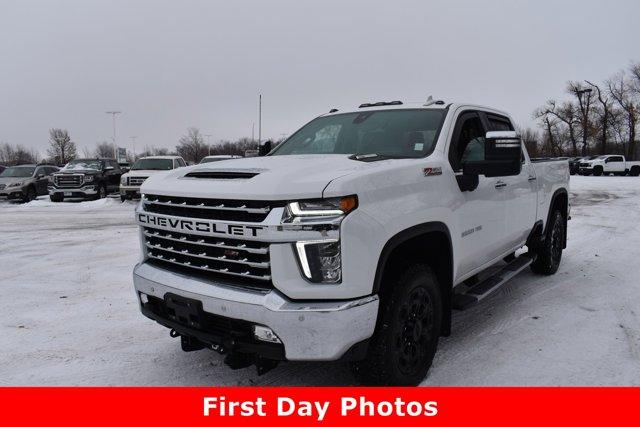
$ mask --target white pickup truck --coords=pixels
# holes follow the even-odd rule
[[[626,161],[625,157],[621,155],[602,155],[595,158],[587,160],[582,160],[579,164],[579,169],[578,173],[582,175],[592,175],[597,176],[613,174],[619,176],[623,176],[628,174],[632,176],[640,176],[640,161]]]
[[[489,107],[439,102],[413,105],[397,101],[362,104],[359,108],[329,112],[311,121],[266,156],[233,160],[182,168],[147,179],[141,189],[143,197],[136,211],[143,254],[132,275],[142,314],[171,329],[171,337],[180,337],[183,350],[212,349],[227,355],[224,361],[234,369],[256,364],[259,374],[275,366],[278,360],[303,361],[350,360],[357,378],[365,384],[411,385],[420,383],[429,370],[440,336],[450,335],[452,310],[465,308],[481,300],[529,265],[536,274],[555,274],[566,242],[569,173],[567,161],[531,162],[507,114]]]

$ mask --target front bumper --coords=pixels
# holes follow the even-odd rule
[[[203,312],[229,319],[233,319],[269,327],[283,343],[285,359],[293,361],[326,361],[340,359],[353,347],[371,337],[374,331],[378,312],[379,299],[376,295],[369,296],[353,300],[333,301],[310,301],[300,302],[289,300],[275,289],[265,293],[217,285],[187,276],[165,270],[143,263],[136,266],[133,273],[134,285],[140,302],[140,292],[162,300],[167,293],[201,301]],[[209,331],[193,330],[194,337]],[[172,326],[158,319],[153,319],[166,326]]]
[[[133,198],[134,197],[140,197],[140,186],[126,186],[121,184],[120,187],[120,195]]]
[[[82,187],[76,188],[60,188],[49,186],[48,191],[49,195],[59,194],[63,194],[64,197],[80,198],[83,197],[92,196],[97,194],[97,190],[95,185],[87,185]]]
[[[22,187],[5,187],[5,189],[1,190],[0,191],[0,198],[13,199],[20,199],[24,198],[25,193],[23,191]]]

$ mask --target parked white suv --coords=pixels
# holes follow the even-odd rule
[[[138,159],[133,165],[128,172],[121,176],[120,185],[120,197],[123,202],[127,199],[131,199],[135,197],[139,197],[139,192],[141,184],[150,176],[162,172],[186,166],[186,164],[182,157],[178,156],[149,156]]]
[[[640,176],[640,161],[626,161],[625,157],[621,155],[603,155],[592,159],[586,160],[582,160],[579,164],[579,174],[584,175],[593,175],[598,176],[611,174],[623,176],[628,174],[632,176]]]
[[[262,373],[280,360],[305,361],[352,360],[355,374],[363,383],[406,385],[419,383],[428,373],[440,336],[450,334],[452,309],[463,309],[484,298],[528,266],[541,275],[556,273],[566,244],[569,172],[567,161],[532,162],[506,113],[482,106],[437,102],[409,105],[397,101],[369,104],[343,111],[334,110],[309,122],[266,156],[188,167],[148,179],[142,186],[142,200],[136,212],[143,254],[132,275],[143,314],[168,328],[187,351],[209,348],[227,355],[225,362],[235,368],[255,364]],[[526,245],[528,251],[516,257],[515,252]]]

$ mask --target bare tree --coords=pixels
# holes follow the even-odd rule
[[[595,89],[598,102],[600,103],[600,107],[594,111],[598,116],[600,136],[600,154],[604,155],[607,154],[607,140],[609,136],[609,131],[611,120],[611,114],[613,106],[613,102],[608,94],[603,92],[599,86],[587,80],[584,81],[594,89]]]
[[[532,129],[527,127],[518,129],[518,131],[527,151],[531,157],[538,157],[542,154],[539,146],[539,137],[538,132]]]
[[[23,164],[32,164],[38,162],[38,154],[34,149],[29,150],[19,144],[14,146],[8,143],[2,143],[0,146],[0,164],[8,166],[13,166]]]
[[[93,154],[97,157],[104,158],[113,158],[114,156],[115,149],[113,144],[106,141],[97,144],[95,149]]]
[[[629,81],[625,74],[621,72],[616,76],[610,79],[606,82],[608,91],[610,95],[617,104],[623,111],[625,116],[627,128],[627,146],[626,155],[629,160],[635,160],[636,154],[636,127],[639,119],[640,109],[635,98],[635,89],[633,83]]]
[[[77,156],[76,147],[75,143],[71,139],[67,130],[57,128],[53,128],[49,130],[50,138],[50,146],[46,153],[51,157],[52,161],[59,165],[64,165]]]
[[[543,119],[552,116],[567,126],[569,140],[572,147],[572,155],[577,157],[578,153],[577,142],[575,128],[578,123],[578,116],[576,113],[576,106],[570,102],[565,102],[560,106],[558,106],[555,100],[548,100],[546,105],[537,110],[534,114],[536,116]],[[549,125],[550,121],[546,124]]]
[[[187,129],[187,134],[182,136],[179,140],[179,142],[176,148],[177,153],[184,158],[187,162],[197,163],[208,154],[209,148],[204,142],[203,136],[198,129],[194,127],[191,127]]]

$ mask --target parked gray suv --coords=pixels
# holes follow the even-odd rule
[[[52,165],[40,165],[28,164],[16,166],[6,168],[0,175],[0,198],[6,198],[16,200],[22,200],[26,202],[33,200],[39,195],[44,195],[48,194],[47,189],[48,182],[51,175],[60,169]]]

